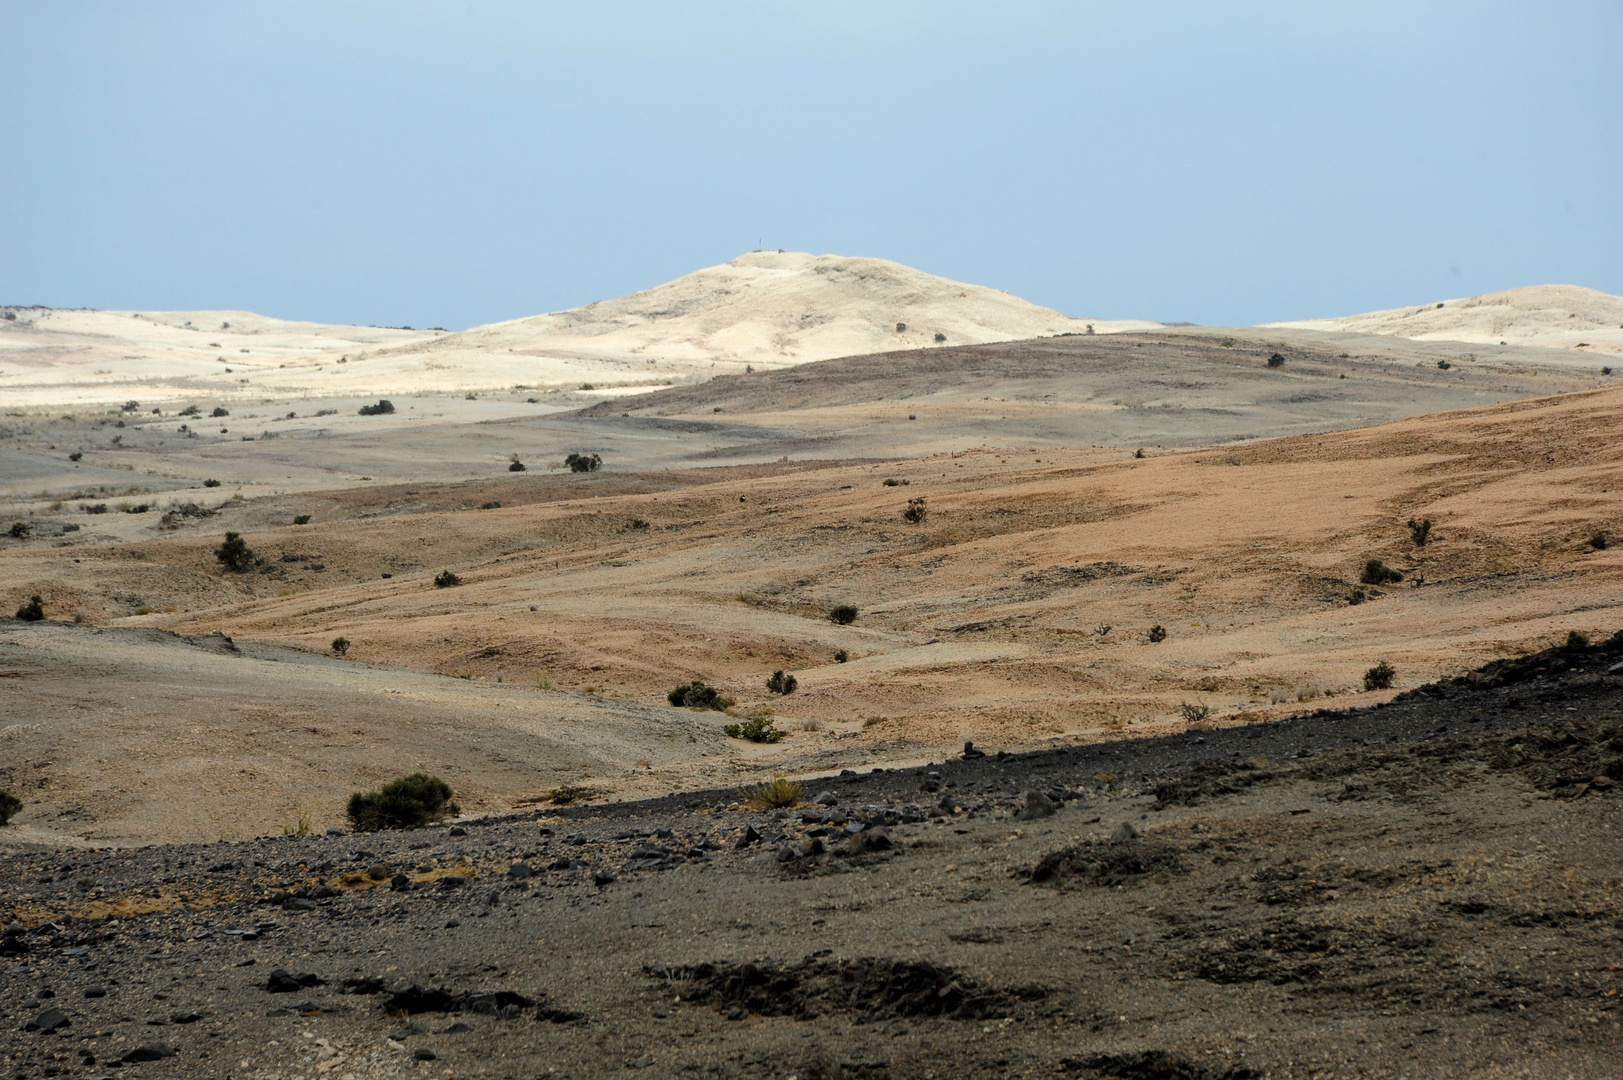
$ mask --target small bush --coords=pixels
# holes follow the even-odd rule
[[[1590,546],[1596,550],[1603,550],[1607,548],[1608,542],[1608,538],[1607,533],[1603,530],[1596,530],[1591,535],[1589,539]]]
[[[1396,673],[1392,667],[1384,660],[1365,672],[1363,679],[1363,684],[1366,691],[1387,689],[1391,687]]]
[[[108,512],[107,504],[102,503],[96,504],[81,504],[80,508],[81,512],[94,515],[104,514]]]
[[[667,698],[672,706],[723,711],[733,703],[717,689],[698,680],[692,682],[678,685],[669,692]]]
[[[443,571],[433,579],[436,587],[441,588],[445,588],[457,586],[462,583],[460,577],[448,569]]]
[[[181,410],[177,415],[191,417],[199,416],[201,412],[200,408],[196,405],[192,404]]]
[[[253,564],[254,554],[239,533],[227,531],[224,541],[214,552],[215,556],[227,569],[237,572],[243,572]]]
[[[1571,650],[1583,649],[1589,647],[1590,641],[1587,635],[1577,630],[1571,630],[1564,643],[1564,648]]]
[[[906,486],[911,482],[906,479],[888,478],[883,481],[883,486],[889,487],[902,486]]]
[[[76,462],[82,460],[84,452],[76,451],[69,454],[69,461]]]
[[[906,508],[902,514],[903,519],[912,524],[922,524],[926,519],[928,514],[925,497],[910,498]]]
[[[564,463],[574,473],[587,473],[597,471],[601,464],[601,457],[595,453],[591,454],[570,453],[565,459]]]
[[[1184,702],[1180,706],[1180,710],[1186,722],[1193,725],[1204,722],[1211,714],[1209,705]]]
[[[364,405],[359,408],[358,414],[365,416],[391,414],[395,412],[395,406],[388,399],[381,399],[374,405]]]
[[[1438,361],[1436,367],[1441,370],[1450,370],[1452,365],[1448,360],[1444,359]]]
[[[639,518],[633,518],[625,523],[624,528],[628,530],[646,530],[650,528],[650,524],[646,520]]]
[[[563,785],[551,791],[548,795],[549,802],[557,806],[565,806],[590,797],[589,789],[571,785]]]
[[[783,733],[775,728],[774,721],[768,717],[756,717],[734,724],[726,725],[723,730],[726,735],[757,743],[776,743],[782,739]]]
[[[775,809],[791,807],[799,802],[803,794],[802,785],[780,777],[769,782],[740,789],[740,797],[748,804],[754,807],[764,809]]]
[[[940,332],[934,333],[934,342],[941,343],[946,341],[946,335]]]
[[[225,417],[230,415],[229,411],[223,407],[217,406],[212,410],[211,415],[213,417]]]
[[[1148,640],[1152,643],[1159,643],[1164,641],[1167,636],[1167,632],[1162,624],[1156,624],[1149,629],[1148,634]]]
[[[835,662],[842,664],[848,662],[849,658],[848,652],[844,649],[840,649],[835,652],[834,657]]]
[[[221,481],[213,478],[208,478],[203,483],[204,488],[215,488],[221,486]]]
[[[1354,588],[1348,596],[1348,603],[1355,606],[1364,603],[1368,598],[1367,592],[1360,588]]]
[[[342,657],[346,655],[350,644],[347,638],[340,636],[334,639],[331,644],[331,649],[335,655]]]
[[[22,801],[5,790],[0,790],[0,827],[9,824],[10,820],[23,806]]]
[[[139,409],[139,402],[132,400],[125,402],[122,407],[122,411],[129,412],[133,412]]]
[[[16,618],[23,621],[40,621],[44,619],[44,613],[41,596],[33,595],[28,602],[20,606],[16,612]]]
[[[854,622],[858,615],[858,608],[848,605],[838,605],[830,610],[829,617],[835,623],[841,625],[848,625]]]
[[[777,670],[767,679],[766,687],[771,692],[783,695],[787,695],[794,692],[798,685],[796,677],[781,670]]]
[[[9,532],[9,536],[16,539],[26,538],[32,532],[32,527],[28,522],[22,521],[16,521],[10,527]]]
[[[1278,368],[1284,365],[1285,359],[1281,354],[1276,352],[1269,356],[1266,363],[1269,368]]]
[[[1430,519],[1422,519],[1418,520],[1411,518],[1407,523],[1413,542],[1416,546],[1425,546],[1428,542],[1432,528],[1432,523]]]
[[[453,794],[451,788],[437,777],[422,773],[416,773],[392,782],[371,794],[355,793],[350,797],[347,808],[348,817],[357,829],[369,831],[390,828],[416,828],[461,811],[451,800]]]
[[[502,505],[500,501],[488,501],[479,505],[479,509],[484,510],[496,509],[501,507]]]
[[[312,515],[308,514],[303,514],[294,516],[293,521],[293,525],[307,525],[311,520]]]
[[[1360,577],[1360,583],[1368,585],[1380,585],[1390,583],[1400,582],[1404,579],[1402,573],[1388,566],[1381,559],[1371,558],[1366,561]]]

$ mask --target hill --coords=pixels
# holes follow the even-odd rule
[[[1494,345],[1521,345],[1557,349],[1583,349],[1592,353],[1623,354],[1623,297],[1573,285],[1540,285],[1338,318],[1271,323],[1268,327],[1379,334],[1422,340],[1448,340]]]

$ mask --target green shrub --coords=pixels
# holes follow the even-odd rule
[[[10,820],[23,806],[22,801],[5,790],[0,790],[0,827],[9,824]]]
[[[595,453],[591,454],[570,453],[565,459],[564,463],[575,473],[585,473],[597,471],[601,464],[601,457]]]
[[[1269,356],[1266,363],[1269,368],[1280,368],[1285,362],[1285,358],[1279,353],[1275,352]]]
[[[359,830],[374,830],[390,828],[416,828],[461,811],[451,800],[453,793],[449,786],[437,777],[422,773],[416,773],[392,782],[371,794],[355,793],[349,799],[347,813],[353,825]]]
[[[838,649],[834,655],[834,660],[838,663],[844,663],[848,662],[849,658],[848,652],[844,649]]]
[[[756,717],[734,724],[726,725],[723,730],[726,735],[757,743],[775,743],[781,740],[783,733],[776,729],[773,719],[766,717]]]
[[[1577,630],[1573,630],[1569,632],[1563,647],[1569,650],[1585,649],[1589,646],[1590,641],[1587,635]]]
[[[651,526],[646,520],[639,518],[633,518],[625,523],[624,528],[628,530],[648,530]]]
[[[858,609],[849,605],[838,605],[830,610],[829,616],[833,622],[840,625],[848,625],[854,622],[858,615]]]
[[[395,412],[395,406],[388,399],[381,399],[374,405],[364,405],[359,408],[358,414],[365,416],[391,414]]]
[[[225,540],[215,551],[215,556],[227,569],[238,572],[246,571],[253,563],[255,555],[238,533],[228,531],[225,535]]]
[[[217,406],[211,411],[211,416],[216,418],[221,417],[225,417],[230,415],[229,411],[222,406]]]
[[[1368,691],[1387,689],[1391,687],[1396,673],[1392,667],[1384,660],[1365,672],[1363,679],[1364,689]]]
[[[698,680],[689,683],[681,684],[672,689],[666,697],[672,706],[723,711],[733,703],[718,690]]]
[[[912,524],[922,524],[926,519],[928,514],[925,497],[910,498],[907,506],[902,515],[905,520]]]
[[[740,797],[751,806],[764,809],[777,809],[795,806],[800,800],[803,793],[802,785],[780,777],[767,783],[739,789]]]
[[[22,605],[17,609],[16,618],[23,621],[40,621],[44,619],[44,613],[41,596],[33,595],[28,602]]]
[[[17,521],[10,526],[9,533],[10,537],[17,539],[22,539],[27,537],[32,532],[32,527],[27,521]]]
[[[1368,594],[1362,588],[1354,588],[1349,595],[1347,599],[1349,604],[1354,606],[1364,603],[1368,598]]]
[[[1413,542],[1416,546],[1425,546],[1428,542],[1432,527],[1431,519],[1422,519],[1418,520],[1411,518],[1407,523]]]
[[[436,587],[441,588],[445,588],[457,586],[462,583],[460,577],[448,569],[443,571],[433,579]]]
[[[1211,715],[1211,709],[1209,705],[1184,702],[1180,706],[1180,710],[1186,722],[1193,725],[1204,722]]]
[[[1159,643],[1164,641],[1167,636],[1167,632],[1162,624],[1156,624],[1149,629],[1148,634],[1148,640],[1152,643]]]
[[[1603,530],[1595,530],[1591,535],[1589,539],[1589,544],[1596,550],[1605,550],[1608,544],[1608,538],[1607,533]]]
[[[222,482],[217,479],[211,478],[203,481],[203,486],[207,488],[213,488],[220,487]]]
[[[296,515],[293,519],[293,525],[305,525],[309,523],[312,515],[308,514],[303,514],[301,515]]]
[[[766,686],[769,691],[783,695],[793,693],[798,685],[796,677],[781,670],[776,670],[767,681]]]
[[[346,655],[350,644],[347,638],[340,636],[334,639],[331,644],[331,649],[337,656],[342,657]]]
[[[1381,559],[1371,558],[1366,561],[1360,577],[1360,582],[1367,585],[1379,585],[1403,581],[1403,574],[1385,564]]]
[[[197,405],[192,404],[181,410],[178,414],[179,416],[194,417],[200,415],[201,411]]]
[[[501,507],[501,501],[486,501],[480,505],[479,509],[484,510],[496,509]]]
[[[906,479],[888,478],[883,481],[883,486],[889,487],[902,486],[910,485],[910,481]]]

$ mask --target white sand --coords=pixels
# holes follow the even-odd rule
[[[1611,354],[1623,353],[1623,297],[1573,285],[1541,285],[1331,319],[1269,323],[1270,327],[1366,333],[1426,340],[1446,340],[1485,344],[1507,344]]]
[[[566,311],[483,326],[459,333],[337,326],[284,321],[244,312],[136,312],[0,309],[16,317],[0,322],[0,407],[102,406],[130,399],[253,401],[264,399],[479,393],[515,389],[637,389],[705,379],[714,374],[920,346],[976,344],[1060,334],[1151,329],[1157,322],[1074,319],[991,288],[950,281],[887,260],[758,251],[642,292]]]

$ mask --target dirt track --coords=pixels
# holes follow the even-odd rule
[[[0,1035],[13,1075],[98,1075],[122,1058],[124,1076],[358,1076],[1076,1077],[1609,1076],[1618,1060],[1623,934],[1616,901],[1622,844],[1623,636],[1593,649],[1557,649],[1366,710],[1321,713],[1292,722],[840,777],[828,783],[836,814],[889,837],[856,853],[826,806],[776,815],[739,809],[721,792],[416,832],[11,856],[0,861],[1,903],[22,921],[5,936],[4,1015],[55,1029]],[[1062,809],[1033,818],[1029,791],[1049,792]],[[746,827],[765,838],[740,849]]]

